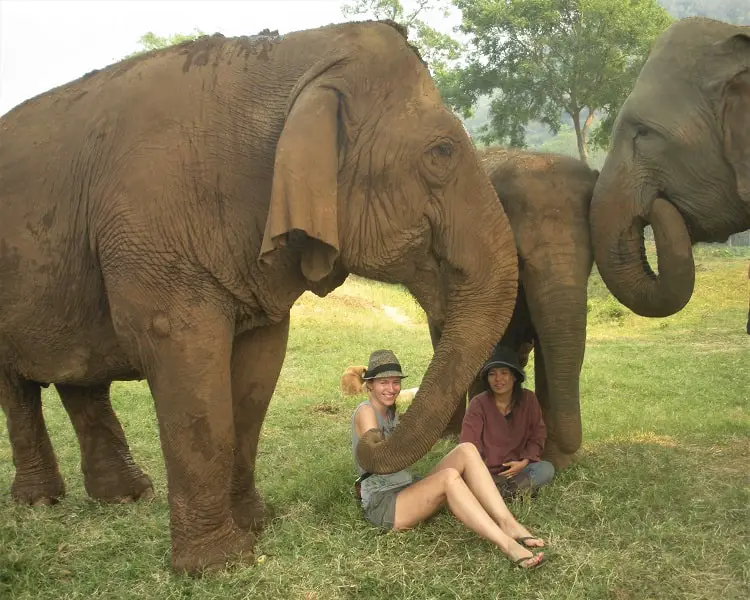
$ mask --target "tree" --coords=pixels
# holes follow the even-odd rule
[[[433,73],[443,73],[449,63],[459,58],[463,47],[456,39],[428,25],[424,19],[429,13],[437,12],[441,17],[446,17],[450,14],[449,0],[414,0],[406,3],[410,10],[406,11],[403,3],[399,0],[356,0],[342,5],[342,15],[347,18],[358,17],[380,19],[389,19],[406,27],[409,34],[409,38],[419,50],[421,55],[428,64]]]
[[[525,147],[525,125],[534,120],[542,122],[555,134],[560,130],[564,114],[570,116],[576,136],[580,158],[587,162],[589,142],[606,147],[614,119],[632,87],[653,41],[671,22],[668,13],[653,0],[453,0],[462,12],[461,31],[469,37],[467,65],[439,74],[439,86],[446,102],[467,116],[481,95],[492,95],[489,124],[483,129],[482,142],[496,142]],[[589,137],[597,114],[605,115],[594,136]]]
[[[178,33],[167,36],[158,36],[152,32],[147,32],[140,37],[138,41],[142,48],[126,56],[126,58],[146,53],[158,49],[164,48],[187,41],[196,39],[206,34],[196,28],[193,33],[186,34]]]

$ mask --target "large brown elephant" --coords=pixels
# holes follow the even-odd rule
[[[701,241],[723,241],[731,234],[750,228],[750,27],[733,25],[702,18],[688,18],[674,24],[659,37],[617,119],[610,149],[595,190],[590,216],[595,259],[604,282],[619,301],[642,316],[659,317],[676,313],[690,300],[694,285],[694,264],[691,245]],[[652,271],[645,257],[643,230],[648,223],[652,226],[658,255],[658,276]]]
[[[255,459],[260,429],[285,356],[290,307],[306,289],[323,296],[343,282],[348,273],[404,284],[445,331],[414,402],[389,440],[367,435],[359,445],[359,462],[373,473],[399,470],[424,455],[439,437],[467,386],[510,320],[516,293],[517,259],[510,227],[461,123],[443,106],[425,65],[398,27],[385,21],[336,25],[277,37],[272,34],[231,39],[216,35],[120,62],[23,103],[0,119],[0,401],[6,414],[16,470],[12,493],[17,500],[44,503],[62,495],[63,486],[41,414],[40,385],[56,384],[76,428],[88,493],[105,499],[141,496],[151,484],[133,463],[108,397],[110,381],[146,378],[154,398],[168,482],[173,568],[193,572],[238,557],[250,558],[263,505],[255,485]]]
[[[568,466],[581,443],[582,433],[579,400],[579,379],[585,351],[587,304],[587,285],[593,262],[589,231],[588,212],[598,173],[577,159],[561,155],[490,148],[479,152],[483,168],[489,176],[511,224],[519,258],[519,291],[511,322],[499,342],[518,351],[524,365],[533,346],[535,366],[535,389],[541,404],[548,433],[544,456],[559,469]],[[461,402],[445,433],[459,433],[465,410],[465,402]],[[482,390],[482,383],[476,378],[469,390],[469,398]],[[440,339],[439,327],[429,322],[433,343]]]

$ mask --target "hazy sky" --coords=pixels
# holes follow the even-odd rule
[[[229,1],[171,0],[165,1],[123,0],[0,0],[0,115],[23,101],[49,89],[77,78],[91,70],[103,67],[138,49],[138,38],[148,30],[160,35],[190,32],[197,28],[207,33],[220,32],[228,36],[254,34],[265,28],[277,29],[282,33],[343,21],[340,0],[239,0]]]

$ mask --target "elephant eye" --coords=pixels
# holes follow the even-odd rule
[[[451,157],[453,150],[452,145],[448,143],[442,143],[435,146],[434,150],[437,154],[443,157]]]
[[[452,143],[448,141],[442,141],[434,145],[430,150],[433,160],[442,161],[449,158],[453,155],[454,148]]]
[[[642,124],[637,124],[635,128],[636,132],[636,137],[643,137],[648,136],[651,132],[651,130],[646,126]]]
[[[458,149],[456,142],[446,138],[440,138],[433,141],[425,150],[422,165],[424,169],[423,173],[426,177],[430,185],[439,187],[445,184],[451,177],[456,167],[456,157]]]

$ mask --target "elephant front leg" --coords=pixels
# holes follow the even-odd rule
[[[66,385],[56,385],[64,406],[70,418],[78,438],[81,454],[81,464],[86,491],[90,497],[103,502],[122,503],[153,497],[153,487],[150,478],[142,472],[133,460],[122,428],[111,406],[109,392],[109,383],[99,386],[85,387]]]
[[[20,379],[15,373],[3,372],[0,375],[0,403],[5,413],[16,472],[11,489],[11,494],[14,500],[20,503],[32,505],[49,505],[58,502],[65,494],[65,487],[47,431],[42,412],[41,391],[39,384]]]
[[[230,365],[234,324],[231,319],[232,307],[214,304],[206,300],[196,300],[197,292],[166,296],[163,287],[161,300],[170,308],[156,311],[157,300],[133,307],[127,296],[113,296],[111,302],[113,318],[124,346],[136,352],[140,370],[146,374],[154,399],[167,475],[173,570],[197,574],[206,569],[224,568],[230,561],[252,562],[255,534],[240,528],[232,517],[230,491],[233,458],[234,436]],[[203,298],[208,298],[210,293],[202,289]]]
[[[280,323],[248,331],[235,339],[231,365],[235,442],[231,492],[233,515],[238,526],[258,531],[262,528],[266,514],[265,505],[256,487],[255,474],[255,464],[260,431],[282,367],[287,345],[289,326],[289,315]]]

